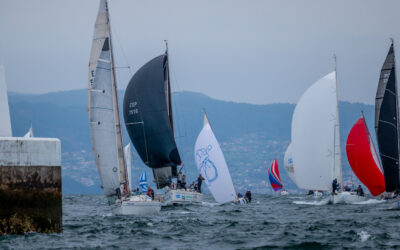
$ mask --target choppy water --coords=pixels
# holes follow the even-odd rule
[[[229,204],[220,206],[212,202],[211,197],[206,197],[206,202],[201,206],[194,206],[163,208],[160,215],[154,217],[112,216],[104,198],[100,196],[65,196],[63,202],[63,234],[48,234],[28,233],[20,236],[8,235],[0,237],[0,249],[14,248],[21,249],[33,248],[40,249],[53,248],[57,249],[74,248],[124,248],[147,249],[151,248],[166,249],[227,249],[280,248],[302,248],[306,249],[315,248],[387,248],[400,246],[400,210],[396,208],[393,203],[370,200],[366,202],[350,205],[337,204],[332,206],[323,200],[315,200],[297,196],[284,197],[263,195],[254,195],[254,203],[246,205],[235,205]]]

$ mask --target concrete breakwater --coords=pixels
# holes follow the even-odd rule
[[[61,175],[61,144],[58,139],[48,138],[30,138],[4,137],[0,139],[0,235],[5,233],[10,234],[19,234],[30,231],[49,233],[62,231],[62,210]]]

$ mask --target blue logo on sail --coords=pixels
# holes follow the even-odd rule
[[[218,173],[217,169],[214,164],[213,161],[211,161],[209,157],[209,153],[212,149],[212,145],[208,145],[206,148],[202,148],[197,150],[196,153],[196,161],[200,163],[199,165],[200,167],[200,172],[206,180],[210,183],[214,181],[218,178]]]
[[[139,181],[139,185],[143,193],[146,193],[148,190],[147,177],[146,172],[143,172],[141,176]]]

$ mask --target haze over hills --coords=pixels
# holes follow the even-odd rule
[[[258,193],[272,193],[270,187],[266,188],[267,180],[267,167],[273,159],[277,157],[280,168],[281,178],[286,188],[294,192],[298,191],[295,185],[291,182],[283,168],[283,156],[290,139],[291,119],[295,104],[281,104],[257,105],[216,100],[202,94],[190,92],[181,92],[173,94],[173,103],[177,144],[184,162],[189,182],[197,177],[198,173],[194,163],[193,149],[195,141],[203,123],[203,108],[207,112],[215,134],[220,143],[230,170],[236,190],[242,192],[248,189]],[[31,121],[34,129],[35,136],[42,137],[56,137],[62,140],[62,157],[63,193],[70,193],[101,194],[100,183],[91,148],[87,109],[87,89],[77,90],[36,95],[9,93],[9,99],[13,133],[14,136],[22,136],[27,132]],[[352,126],[361,115],[360,111],[363,110],[373,137],[373,106],[357,103],[339,102],[343,169],[345,182],[356,179],[349,168],[345,151],[345,143],[348,133]],[[151,169],[147,168],[141,161],[136,152],[134,152],[133,173],[133,185],[136,186],[138,178],[142,171],[147,171],[151,184],[152,178]],[[123,126],[124,141],[126,145],[130,140]],[[122,102],[124,94],[121,90],[118,96]]]

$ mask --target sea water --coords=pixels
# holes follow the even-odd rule
[[[32,232],[24,235],[10,235],[0,236],[0,249],[50,249],[87,248],[178,249],[243,249],[266,248],[301,248],[305,249],[316,248],[332,249],[339,248],[387,248],[400,246],[400,211],[396,203],[380,201],[372,199],[354,204],[330,204],[326,198],[316,199],[303,196],[287,196],[253,195],[253,203],[245,205],[227,204],[217,205],[210,196],[205,195],[205,202],[201,205],[169,207],[162,209],[159,215],[148,217],[122,216],[113,216],[103,196],[72,195],[63,197],[63,232],[59,234],[41,234]]]

